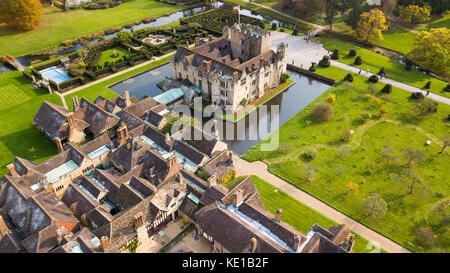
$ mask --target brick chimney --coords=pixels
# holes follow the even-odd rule
[[[178,156],[175,154],[171,155],[168,159],[167,157],[167,166],[169,170],[177,164],[178,160]]]
[[[211,42],[213,39],[213,35],[209,35],[208,38],[209,38],[209,42]]]
[[[142,212],[139,213],[134,216],[134,226],[136,230],[137,230],[142,227],[144,226],[144,222]]]
[[[117,130],[117,135],[119,144],[118,145],[119,147],[125,144],[129,136],[128,130],[126,125],[125,122],[122,122],[120,127]]]
[[[258,240],[254,237],[252,237],[250,241],[251,241],[251,253],[255,253],[256,251]]]
[[[298,235],[294,235],[294,242],[293,249],[297,252],[298,252],[301,245],[301,237]]]
[[[239,72],[235,71],[233,73],[233,81],[236,82],[238,81],[238,73]]]
[[[55,137],[54,140],[59,154],[60,153],[64,151],[64,150],[61,140],[59,137]]]
[[[13,163],[12,163],[8,165],[7,166],[7,167],[11,176],[16,177],[20,177],[17,172],[16,173],[15,167]]]
[[[3,219],[1,215],[0,216],[0,238],[2,238],[9,230],[9,229],[6,225],[6,224]]]
[[[275,221],[280,222],[281,220],[282,215],[283,211],[280,207],[279,209],[276,210],[276,217]]]
[[[107,249],[110,245],[110,239],[106,236],[102,236],[100,239],[100,246],[103,250]]]
[[[196,37],[195,40],[195,47],[199,46],[199,37]]]
[[[244,194],[242,189],[240,189],[234,193],[232,197],[232,202],[234,206],[238,207],[243,200],[243,194]]]
[[[126,90],[125,89],[124,94],[125,103],[126,107],[127,107],[131,105],[131,101],[130,97],[129,92],[130,91]]]
[[[72,99],[73,107],[73,111],[77,111],[79,108],[79,104],[77,96],[73,96]]]

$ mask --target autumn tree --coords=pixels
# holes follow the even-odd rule
[[[20,31],[27,31],[31,30],[35,28],[40,24],[43,11],[42,5],[39,0],[1,0],[0,11],[0,15],[7,24],[7,25]]]
[[[380,217],[384,216],[387,210],[387,205],[383,198],[380,195],[376,193],[371,193],[362,203],[362,205],[365,211],[365,217],[368,217],[372,216],[377,218]]]
[[[368,42],[369,38],[383,40],[382,32],[388,29],[388,24],[384,15],[383,12],[378,9],[371,9],[370,11],[365,13],[361,14],[360,18],[357,24],[356,33],[356,37],[358,40]]]
[[[332,31],[332,27],[334,22],[334,18],[340,13],[342,13],[346,11],[349,7],[349,0],[325,0],[325,10],[326,16],[325,18],[327,22],[330,26],[330,31]]]
[[[424,68],[443,75],[450,75],[450,29],[446,28],[435,28],[428,31],[422,31],[414,37],[414,48],[407,56],[410,60]]]
[[[421,7],[417,5],[409,5],[405,7],[400,5],[399,9],[399,15],[400,19],[407,23],[414,24],[421,23],[426,21],[429,20],[430,12],[429,8],[425,7]]]

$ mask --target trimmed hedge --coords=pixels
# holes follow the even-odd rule
[[[329,57],[327,56],[323,56],[323,57],[319,62],[319,66],[324,67],[329,67],[330,65]]]
[[[424,97],[423,93],[419,92],[415,92],[411,94],[411,98],[415,99],[416,100],[420,100],[424,98]]]
[[[381,92],[389,94],[392,92],[392,85],[390,84],[386,84],[381,91]]]
[[[353,82],[353,77],[351,73],[348,73],[344,78],[344,80],[349,82]]]
[[[368,80],[369,82],[373,83],[377,83],[379,79],[378,78],[376,75],[371,75]]]
[[[354,64],[357,65],[361,65],[362,64],[362,60],[360,56],[357,56],[355,59]]]
[[[334,49],[332,55],[331,54],[331,59],[335,60],[339,59],[339,54],[338,49]]]

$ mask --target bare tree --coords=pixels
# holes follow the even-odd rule
[[[443,141],[443,143],[444,143],[442,148],[440,152],[438,153],[441,154],[442,154],[445,148],[450,145],[450,137],[448,136],[446,136]]]
[[[424,154],[421,150],[413,148],[414,147],[407,147],[402,150],[405,152],[404,156],[408,161],[408,165],[410,165],[414,160],[417,164],[417,162],[422,162],[424,159]]]
[[[417,191],[421,191],[423,193],[427,192],[431,193],[432,192],[428,187],[423,179],[411,169],[405,169],[404,171],[404,175],[402,176],[393,173],[391,176],[395,182],[400,184],[403,185],[408,188],[408,192],[404,196],[410,195]]]
[[[382,155],[383,159],[386,163],[386,166],[389,167],[389,164],[396,161],[397,157],[394,153],[392,147],[387,144],[383,146],[380,151]]]
[[[300,169],[306,173],[306,181],[310,183],[311,182],[314,180],[315,174],[318,170],[319,169],[313,166],[308,163],[307,163],[304,168]]]

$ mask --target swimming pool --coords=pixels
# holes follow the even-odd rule
[[[66,81],[70,79],[72,79],[61,69],[56,67],[56,66],[52,66],[54,67],[51,67],[41,71],[39,71],[43,77],[49,80],[51,80],[58,84]]]

